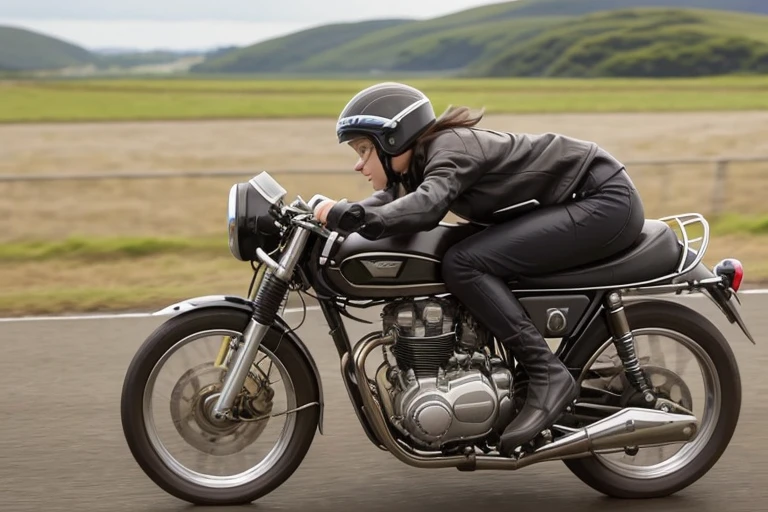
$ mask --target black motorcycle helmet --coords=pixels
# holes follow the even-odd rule
[[[340,114],[336,127],[337,136],[339,143],[347,142],[356,138],[364,136],[372,140],[375,146],[388,180],[387,187],[400,181],[400,175],[393,170],[391,162],[392,157],[400,155],[410,149],[418,137],[436,122],[436,116],[429,98],[422,92],[408,85],[392,82],[386,82],[371,86],[359,92],[349,101]]]

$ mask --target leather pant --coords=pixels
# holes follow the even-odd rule
[[[449,291],[455,296],[499,339],[505,339],[523,329],[535,329],[506,284],[515,277],[548,274],[607,258],[630,247],[640,234],[645,219],[644,208],[632,181],[623,169],[617,175],[612,167],[598,167],[588,174],[578,191],[598,189],[589,196],[566,203],[539,208],[507,222],[489,227],[457,243],[446,252],[442,264],[442,276]]]
[[[448,289],[496,338],[515,358],[529,378],[525,405],[500,438],[500,452],[506,453],[534,437],[551,423],[566,405],[578,396],[575,382],[564,366],[552,353],[542,335],[535,327],[507,285],[513,278],[551,273],[605,259],[630,247],[640,234],[645,219],[642,203],[632,182],[624,170],[617,173],[615,166],[597,164],[588,174],[577,191],[588,195],[563,204],[541,207],[512,220],[486,228],[451,247],[443,258],[442,275]]]

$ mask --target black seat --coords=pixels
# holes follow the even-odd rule
[[[551,274],[540,276],[519,278],[510,284],[513,289],[585,288],[589,287],[616,286],[651,280],[674,272],[681,256],[682,247],[676,234],[670,226],[663,221],[653,220],[646,220],[641,233],[634,245],[625,251],[609,259]]]

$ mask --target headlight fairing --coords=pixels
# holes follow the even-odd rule
[[[233,185],[229,191],[228,212],[228,228],[230,253],[237,259],[241,261],[253,261],[256,257],[256,249],[260,248],[269,254],[280,244],[280,227],[276,223],[276,218],[273,214],[273,209],[279,206],[285,192],[267,173],[262,173],[251,180]]]

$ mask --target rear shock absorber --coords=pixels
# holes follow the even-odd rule
[[[634,338],[627,319],[621,295],[617,292],[611,292],[607,299],[609,325],[616,349],[624,368],[628,380],[635,389],[642,394],[643,400],[650,405],[655,405],[656,399],[641,368],[636,352]]]

